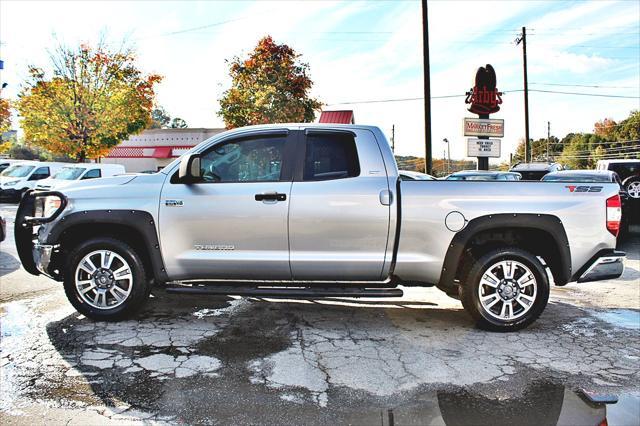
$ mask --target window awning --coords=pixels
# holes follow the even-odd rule
[[[152,156],[154,158],[171,158],[172,156],[172,147],[158,147],[157,149],[156,147]]]

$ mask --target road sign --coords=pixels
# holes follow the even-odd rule
[[[468,118],[464,118],[463,127],[464,136],[478,136],[497,137],[499,138],[504,137],[504,119],[490,119]]]
[[[501,139],[484,139],[469,138],[467,141],[467,157],[500,157],[501,149]]]

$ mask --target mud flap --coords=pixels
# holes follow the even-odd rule
[[[22,265],[26,271],[34,275],[40,275],[33,258],[33,242],[35,237],[33,229],[33,225],[27,222],[25,218],[34,216],[35,204],[35,195],[33,191],[27,191],[21,201],[16,214],[14,232],[16,248]]]

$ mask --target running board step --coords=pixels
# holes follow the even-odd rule
[[[328,287],[275,287],[245,286],[228,286],[194,285],[191,286],[181,285],[166,287],[166,291],[170,293],[193,294],[220,295],[251,296],[279,298],[309,298],[332,297],[403,297],[403,290],[398,288],[362,288]]]

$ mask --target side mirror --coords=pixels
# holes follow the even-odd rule
[[[191,182],[199,180],[201,177],[201,170],[200,166],[201,162],[200,155],[193,153],[185,156],[181,159],[179,170],[179,180],[186,182]]]

